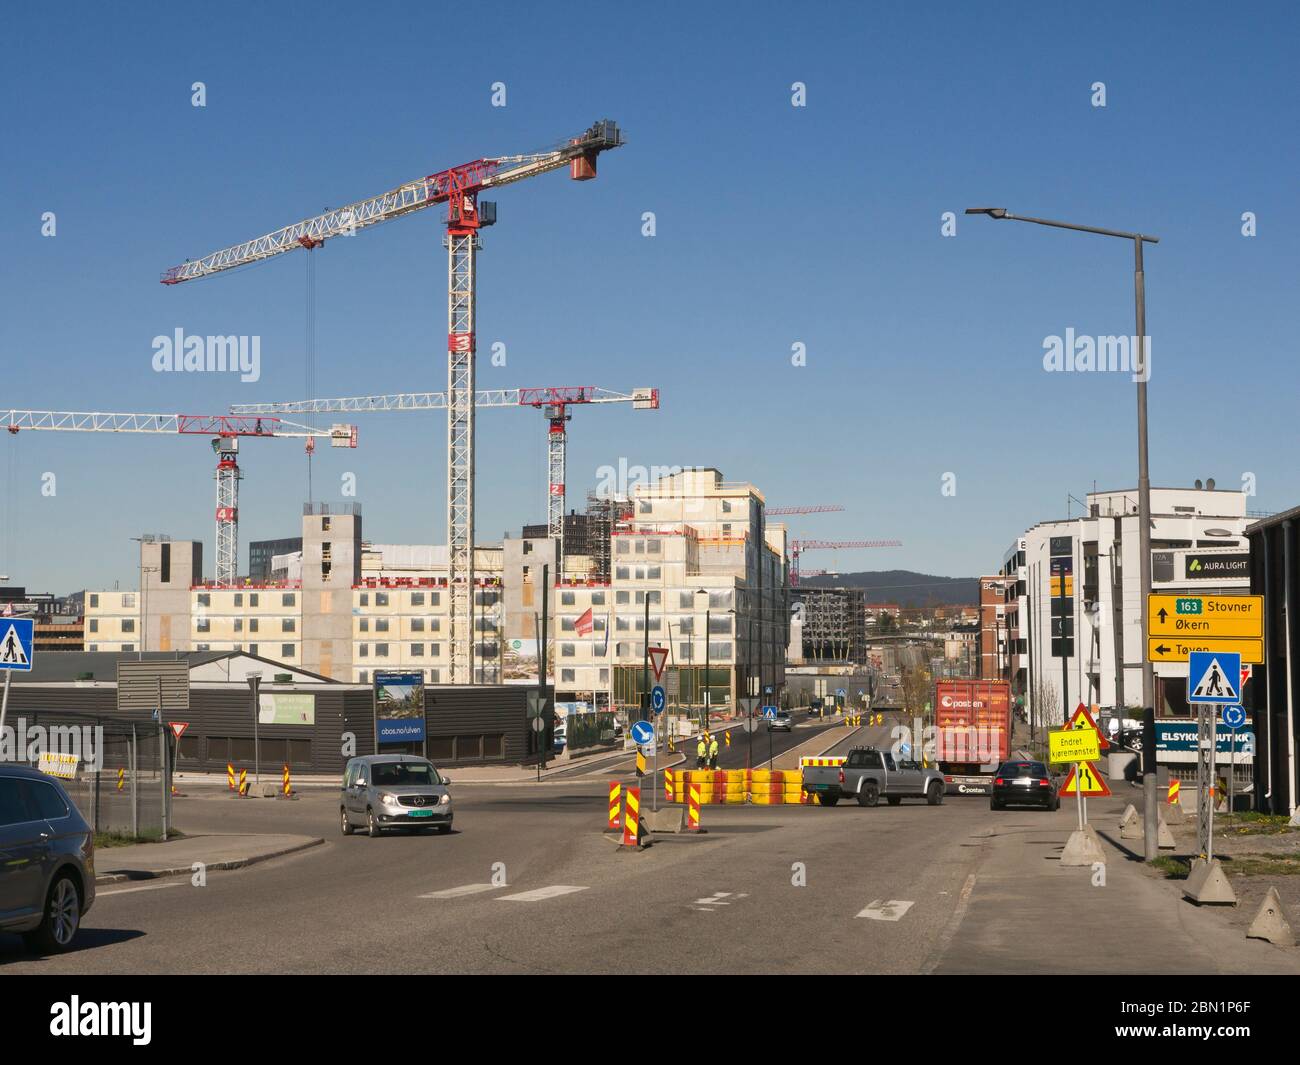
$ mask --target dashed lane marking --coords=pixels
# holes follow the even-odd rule
[[[589,889],[585,886],[552,885],[547,887],[510,895],[498,897],[497,901],[537,902]]]
[[[913,901],[894,900],[884,901],[876,899],[857,914],[857,918],[866,918],[883,921],[899,921],[914,904]]]
[[[489,883],[477,883],[431,892],[417,897],[427,899],[436,899],[455,898],[498,889],[507,885],[496,885]]]
[[[182,881],[147,885],[106,891],[100,890],[96,892],[96,898],[98,899],[110,896],[143,891],[149,891],[182,886]]]

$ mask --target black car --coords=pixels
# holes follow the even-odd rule
[[[1058,810],[1060,805],[1057,783],[1047,766],[1039,761],[1006,761],[997,768],[990,799],[990,810],[999,810],[1009,805],[1037,805],[1049,810]]]

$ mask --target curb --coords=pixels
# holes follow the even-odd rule
[[[271,852],[241,859],[233,859],[205,864],[205,868],[211,870],[233,870],[253,865],[266,860],[302,851],[324,843],[324,838],[315,838],[305,842]],[[97,875],[95,880],[96,886],[132,881],[152,880],[192,874],[193,870],[191,866],[185,866],[158,870],[127,872],[116,872]]]

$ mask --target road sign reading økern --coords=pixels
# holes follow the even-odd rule
[[[1241,692],[1240,676],[1241,672],[1240,656],[1235,653],[1211,652],[1193,652],[1189,659],[1187,698],[1189,703],[1235,704],[1240,702]]]
[[[18,671],[31,671],[33,657],[34,619],[0,617],[0,669]]]
[[[1263,664],[1264,660],[1264,597],[1256,595],[1185,595],[1153,594],[1148,597],[1148,660],[1154,662],[1188,661],[1192,653],[1202,651],[1219,651],[1239,654],[1244,662]]]
[[[669,653],[668,648],[652,646],[647,649],[647,652],[656,682],[660,680]]]
[[[1102,797],[1111,795],[1111,791],[1103,778],[1087,762],[1071,767],[1069,774],[1059,793],[1062,796],[1079,795],[1086,797]]]

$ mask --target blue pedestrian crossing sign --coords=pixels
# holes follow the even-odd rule
[[[664,688],[660,685],[656,685],[652,688],[651,695],[651,708],[656,713],[662,712],[665,708],[666,704],[666,693]]]
[[[0,670],[28,671],[32,670],[34,620],[30,619],[0,617]]]
[[[777,707],[769,705],[762,708],[762,716],[766,718],[771,719],[775,717],[777,713]]]
[[[1246,714],[1243,707],[1236,705],[1224,706],[1222,713],[1223,723],[1230,729],[1239,729],[1245,724],[1246,718]]]
[[[1241,700],[1241,653],[1191,651],[1189,658],[1187,699],[1189,703],[1238,704]]]

